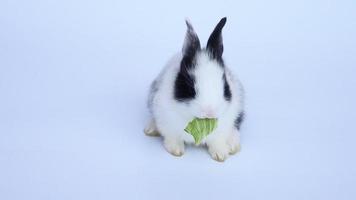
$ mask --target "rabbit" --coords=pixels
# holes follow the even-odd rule
[[[186,20],[187,30],[182,51],[173,56],[151,85],[148,97],[148,106],[151,116],[147,125],[144,130],[145,134],[151,136],[162,136],[165,149],[174,156],[180,156],[184,154],[185,144],[190,144],[194,143],[193,137],[184,130],[188,123],[195,118],[217,118],[218,122],[217,128],[204,139],[201,143],[207,146],[210,154],[212,158],[218,161],[224,161],[230,155],[234,154],[240,150],[240,126],[244,118],[244,111],[243,107],[244,91],[242,85],[239,80],[235,78],[231,72],[224,63],[222,56],[223,50],[222,30],[226,23],[226,16],[219,21],[209,38],[205,49],[201,48],[199,39],[190,22]]]

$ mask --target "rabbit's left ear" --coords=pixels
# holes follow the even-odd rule
[[[213,31],[210,36],[207,43],[207,47],[206,47],[212,58],[220,60],[222,56],[223,52],[223,44],[222,35],[221,33],[223,28],[226,23],[226,17],[225,17],[223,18],[222,18]]]
[[[191,61],[193,60],[196,54],[201,48],[199,39],[197,35],[192,26],[188,20],[186,20],[187,30],[183,47],[182,52],[183,56],[187,59]]]

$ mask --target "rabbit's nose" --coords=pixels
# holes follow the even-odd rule
[[[205,118],[216,118],[216,113],[214,112],[214,108],[213,110],[210,106],[208,107],[204,107],[202,110],[202,116],[200,117]]]

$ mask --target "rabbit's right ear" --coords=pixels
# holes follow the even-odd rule
[[[218,60],[222,60],[223,48],[223,42],[221,32],[226,23],[226,17],[222,18],[213,31],[210,36],[207,43],[207,49],[210,53],[210,54],[213,58]]]
[[[201,48],[199,39],[192,26],[188,20],[186,20],[187,30],[183,47],[182,51],[183,57],[191,62],[192,62],[196,54]]]

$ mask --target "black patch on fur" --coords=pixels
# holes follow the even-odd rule
[[[180,65],[180,69],[177,75],[174,86],[174,98],[178,101],[182,102],[184,101],[188,101],[194,99],[196,95],[195,86],[195,77],[188,72],[195,67],[195,57],[196,51],[190,51],[188,55],[187,51],[185,55],[182,59]]]
[[[210,36],[207,43],[207,47],[206,48],[212,58],[223,64],[222,56],[223,52],[223,46],[222,33],[221,35],[222,29],[226,23],[226,17],[225,17],[220,20],[220,21],[216,26]]]
[[[223,76],[224,86],[224,96],[225,100],[230,101],[232,97],[232,96],[229,84],[228,84],[225,73]]]
[[[196,94],[195,87],[195,77],[188,72],[192,70],[191,69],[195,67],[195,58],[197,53],[201,50],[200,43],[199,39],[192,26],[188,21],[186,21],[187,29],[186,37],[184,46],[182,51],[183,57],[180,64],[180,69],[177,75],[174,86],[174,99],[181,102],[188,101],[195,98]]]
[[[241,126],[241,125],[244,120],[245,116],[245,113],[243,112],[241,112],[238,116],[235,121],[235,126],[239,131]]]
[[[184,101],[188,101],[194,99],[196,95],[195,86],[195,80],[194,76],[190,75],[186,69],[181,67],[181,68],[178,74],[177,75],[174,86],[174,96],[175,100],[183,102]]]

